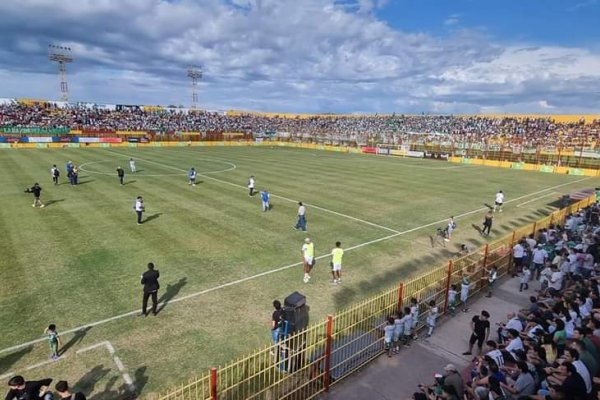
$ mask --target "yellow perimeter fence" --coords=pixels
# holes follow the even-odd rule
[[[263,348],[219,368],[213,368],[203,376],[194,379],[159,396],[157,400],[273,400],[277,399],[294,400],[313,399],[384,352],[383,327],[387,318],[415,298],[419,301],[421,315],[426,311],[425,304],[434,299],[443,312],[447,311],[448,289],[454,284],[460,287],[463,276],[468,276],[471,282],[470,297],[487,288],[487,274],[493,265],[498,268],[498,277],[508,274],[512,267],[512,248],[514,243],[523,237],[554,224],[563,224],[567,215],[591,204],[596,200],[596,195],[587,198],[555,212],[467,255],[451,260],[419,277],[403,282],[334,315],[330,315],[326,320],[313,324],[301,332],[290,336],[278,344]]]

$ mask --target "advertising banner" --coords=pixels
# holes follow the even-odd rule
[[[584,175],[584,170],[580,168],[569,168],[568,173],[568,174],[573,175]]]
[[[102,137],[100,138],[99,138],[101,143],[120,143],[122,142],[122,138],[108,137]]]
[[[511,169],[516,169],[520,170],[524,169],[524,163],[520,162],[522,163],[516,162],[511,163]]]
[[[10,134],[28,134],[51,135],[55,135],[68,134],[70,130],[69,128],[53,128],[31,127],[21,127],[8,126],[0,128],[0,132]]]
[[[416,151],[407,151],[406,155],[410,157],[424,158],[424,152]]]
[[[539,169],[540,172],[552,173],[554,171],[554,167],[545,165],[541,165]]]
[[[53,138],[49,136],[41,137],[33,137],[29,136],[31,137],[25,137],[21,139],[27,139],[22,141],[24,142],[35,143],[51,143]]]
[[[135,143],[139,142],[139,138],[135,137],[129,137],[128,136],[127,141],[131,143]]]
[[[377,154],[384,155],[389,155],[390,153],[390,149],[378,147],[377,150]]]
[[[362,152],[365,153],[373,154],[377,154],[377,148],[375,147],[368,147],[364,146],[366,147],[361,147]]]
[[[76,137],[74,141],[74,142],[85,143],[97,143],[101,142],[101,138],[95,137]]]

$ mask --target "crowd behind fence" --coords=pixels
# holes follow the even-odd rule
[[[495,265],[499,277],[512,273],[512,246],[522,238],[554,224],[563,224],[567,215],[592,204],[597,198],[593,195],[553,213],[531,224],[522,227],[503,237],[461,257],[449,260],[447,264],[429,270],[419,277],[400,282],[394,287],[366,299],[345,310],[329,316],[326,320],[312,324],[304,330],[288,337],[277,344],[261,349],[218,368],[213,368],[206,374],[159,396],[157,400],[301,400],[315,398],[384,352],[383,329],[387,316],[394,314],[401,307],[409,304],[411,298],[417,298],[422,308],[421,313],[425,312],[424,304],[433,299],[444,314],[448,308],[448,291],[451,285],[460,283],[465,275],[471,279],[470,297],[486,289],[488,272]]]

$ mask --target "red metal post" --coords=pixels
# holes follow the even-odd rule
[[[330,380],[330,375],[332,344],[333,322],[333,316],[329,314],[327,318],[326,333],[326,341],[324,371],[323,383],[325,392],[329,392]]]
[[[401,310],[403,305],[403,282],[400,282],[399,285],[398,290],[397,309],[397,310]]]
[[[445,296],[444,311],[446,312],[448,308],[448,294],[450,289],[451,283],[452,278],[453,264],[452,260],[449,260],[448,264],[447,273],[447,279],[446,283]]]
[[[211,368],[210,373],[210,390],[211,400],[218,400],[217,385],[217,369],[215,368]]]

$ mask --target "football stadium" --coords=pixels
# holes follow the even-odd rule
[[[332,75],[322,82],[342,97],[339,110],[329,102],[303,103],[304,89],[298,89],[298,105],[253,90],[238,99],[223,102],[218,87],[230,77],[178,60],[187,82],[165,81],[164,105],[140,84],[140,100],[115,84],[109,93],[85,72],[127,80],[116,66],[93,72],[103,53],[120,45],[97,44],[68,30],[45,50],[46,63],[58,68],[59,86],[52,71],[26,72],[16,67],[0,66],[0,135],[1,194],[0,289],[0,375],[9,399],[184,400],[413,398],[418,399],[595,399],[600,387],[600,207],[600,103],[592,101],[576,113],[568,106],[525,107],[518,113],[508,102],[502,107],[474,97],[483,107],[447,112],[432,106],[418,113],[409,102],[369,109]],[[377,20],[392,30],[394,24],[382,16],[388,2],[373,2],[368,11],[353,2],[323,2],[325,9],[289,5],[295,12],[343,16],[348,24]],[[283,10],[283,5],[217,1],[223,13],[249,19]],[[165,15],[185,16],[171,7],[210,9],[208,2],[159,2]],[[27,73],[54,84],[49,90],[27,86]],[[173,71],[150,64],[137,72],[157,77]],[[381,86],[384,73],[375,68],[364,80]],[[72,68],[76,90],[69,92],[67,68]],[[107,2],[106,15],[121,16],[113,2]],[[0,11],[17,19],[20,11],[0,5]],[[9,50],[25,58],[29,46]],[[200,38],[197,43],[208,50],[210,39]],[[181,90],[181,100],[168,98],[174,90]],[[65,18],[78,27],[78,19],[69,13]],[[20,82],[13,86],[5,71]],[[458,62],[451,68],[471,68]]]

